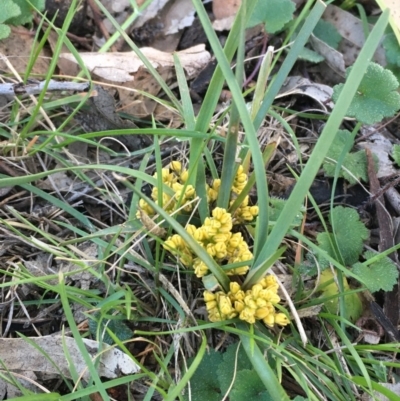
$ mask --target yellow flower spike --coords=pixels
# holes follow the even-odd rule
[[[275,323],[282,326],[286,326],[286,325],[290,324],[290,320],[287,318],[285,314],[281,313],[276,313],[274,316]]]
[[[231,282],[230,285],[230,290],[228,294],[229,297],[234,304],[237,311],[240,312],[244,309],[244,305],[243,301],[245,297],[245,293],[237,282]],[[240,302],[241,306],[237,306],[236,302]],[[239,311],[238,307],[239,308],[241,309]]]
[[[193,262],[193,255],[184,240],[177,233],[167,239],[164,243],[163,247],[170,252],[176,255],[185,266],[191,266]]]

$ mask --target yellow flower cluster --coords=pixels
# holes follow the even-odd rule
[[[191,201],[197,196],[193,185],[186,184],[188,177],[188,171],[182,167],[181,161],[172,161],[169,165],[161,170],[163,184],[164,184],[173,190],[174,194],[171,196],[163,192],[162,199],[163,208],[168,212],[172,212],[181,206],[185,212],[192,212],[192,205]],[[233,220],[233,224],[238,224],[252,221],[258,214],[258,206],[249,206],[249,196],[246,196],[241,204],[234,213]],[[239,165],[231,190],[232,196],[235,197],[241,193],[247,183],[247,176],[244,172],[243,166]],[[207,199],[208,203],[212,203],[217,199],[221,183],[221,179],[215,179],[210,188],[207,184]],[[156,213],[151,206],[145,201],[142,198],[139,202],[139,206],[148,216],[152,216]],[[150,197],[156,202],[158,202],[158,188],[154,186]],[[157,178],[157,172],[152,176]],[[139,211],[136,217],[140,217]],[[234,198],[230,203],[232,206]]]
[[[253,325],[256,320],[262,320],[266,326],[272,327],[276,324],[283,326],[291,323],[284,313],[276,313],[274,305],[280,303],[280,298],[277,293],[279,287],[277,282],[275,276],[270,275],[265,277],[258,283],[254,285],[251,289],[244,292],[237,282],[230,282],[230,290],[227,295],[221,291],[214,293],[207,291],[204,292],[204,298],[210,321],[214,322],[229,319],[236,317]]]
[[[238,224],[251,221],[257,216],[259,211],[258,206],[249,206],[249,196],[247,195],[241,204],[237,209],[234,214],[233,219],[233,224]],[[240,194],[246,185],[248,180],[247,176],[242,165],[239,165],[231,190],[233,199]],[[207,194],[209,202],[213,202],[217,199],[221,183],[221,179],[215,179],[212,184],[207,190]],[[234,199],[230,201],[230,206],[234,203]]]
[[[233,224],[231,214],[222,208],[215,208],[212,212],[212,217],[206,218],[203,225],[198,228],[193,225],[187,225],[186,230],[207,252],[212,257],[220,264],[226,263],[229,264],[240,262],[245,262],[251,260],[253,256],[248,247],[241,234],[231,232]],[[164,243],[164,248],[180,257],[181,262],[186,266],[193,268],[197,277],[203,277],[208,271],[207,265],[201,260],[194,255],[190,248],[180,235],[175,234],[167,239]],[[242,266],[225,272],[229,275],[244,275],[248,270],[250,266]]]
[[[194,187],[191,185],[185,185],[188,178],[188,171],[182,168],[182,164],[178,161],[172,161],[167,167],[162,169],[162,183],[174,190],[174,195],[170,196],[164,192],[162,198],[162,203],[165,210],[169,212],[173,211],[177,207],[183,206],[183,210],[189,212],[192,210],[192,206],[189,202],[193,200],[196,195]],[[153,208],[147,203],[142,198],[139,202],[139,206],[144,212],[150,216],[155,214]],[[153,188],[151,196],[156,203],[158,200],[158,188],[154,187]],[[157,178],[157,172],[152,176]]]

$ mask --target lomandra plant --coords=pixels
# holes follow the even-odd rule
[[[211,319],[218,324],[221,318],[228,319],[249,314],[253,317],[235,322],[243,346],[256,371],[272,399],[286,400],[288,396],[278,380],[278,374],[264,356],[264,349],[269,348],[274,350],[272,359],[277,358],[280,348],[260,326],[251,324],[258,319],[263,320],[263,311],[257,309],[258,294],[268,288],[268,284],[264,286],[261,280],[269,280],[268,271],[281,254],[280,245],[300,210],[304,199],[331,145],[354,96],[368,65],[367,61],[377,46],[387,24],[388,15],[385,11],[376,24],[346,81],[330,117],[292,193],[272,229],[268,227],[268,207],[260,208],[254,232],[253,255],[246,278],[241,285],[231,281],[226,272],[213,256],[225,253],[225,249],[214,249],[207,253],[207,244],[201,243],[202,236],[195,231],[204,231],[204,226],[186,229],[168,216],[164,209],[149,199],[145,199],[152,209],[166,220],[179,237],[171,237],[164,246],[190,264],[196,259],[198,276],[202,276],[206,288],[211,282],[220,288],[216,291],[206,291],[205,299]],[[223,195],[217,204],[224,207],[217,210],[218,218],[209,213],[205,175],[206,167],[203,159],[204,143],[199,140],[191,140],[188,181],[200,197],[199,212],[201,222],[207,226],[213,217],[221,228],[227,221],[219,221],[228,206],[230,191],[237,167],[232,156],[237,145],[239,120],[245,132],[245,144],[248,148],[248,153],[242,150],[241,155],[244,159],[250,154],[253,162],[258,199],[262,199],[264,204],[268,199],[268,194],[263,157],[258,142],[256,132],[268,112],[273,100],[324,9],[322,2],[317,2],[309,14],[279,71],[266,90],[259,108],[252,115],[246,106],[240,89],[241,73],[232,73],[229,63],[235,49],[233,38],[239,38],[239,58],[244,29],[253,5],[243,2],[225,49],[221,48],[202,5],[196,1],[194,3],[219,64],[194,126],[198,131],[207,131],[212,112],[210,106],[215,103],[215,96],[211,96],[223,83],[223,76],[233,95],[230,124],[227,134],[221,181]],[[170,388],[169,399],[179,394],[196,369],[202,356],[200,350],[191,367],[175,388]],[[240,302],[247,297],[249,305],[255,306],[242,314],[245,308]],[[272,296],[267,300],[261,298],[259,303],[268,302],[276,305],[279,299]],[[314,400],[306,383],[300,381],[305,392]],[[215,326],[226,330],[226,320]],[[337,261],[333,261],[338,269],[347,270]],[[300,373],[290,369],[295,377]],[[282,323],[287,324],[287,317]]]
[[[195,252],[191,247],[193,240],[220,266],[224,269],[225,274],[229,276],[243,276],[248,272],[253,256],[241,232],[232,232],[233,226],[252,222],[258,214],[258,207],[249,205],[249,195],[245,196],[237,208],[231,213],[223,208],[213,206],[218,197],[221,186],[221,179],[215,179],[211,186],[207,186],[207,200],[210,206],[212,217],[206,217],[202,225],[187,224],[185,228],[186,236],[191,238],[192,242],[186,242],[184,238],[178,234],[171,235],[165,241],[163,245],[166,250],[177,256],[183,265],[194,270],[194,274],[199,278],[205,277],[209,272],[208,266]],[[237,317],[247,323],[254,324],[256,320],[261,320],[265,325],[272,327],[276,324],[284,326],[290,322],[286,315],[275,311],[275,306],[281,300],[277,293],[279,286],[274,276],[270,275],[263,278],[245,292],[237,281],[229,281],[229,292],[220,291],[214,292],[206,290],[203,295],[210,321],[217,322]],[[168,167],[162,169],[162,182],[174,191],[173,195],[164,194],[160,198],[165,210],[171,213],[180,210],[185,213],[192,213],[196,193],[192,185],[186,185],[188,177],[188,172],[179,161],[172,161]],[[230,206],[234,205],[236,196],[240,195],[248,183],[247,176],[243,171],[243,166],[239,165],[232,184]],[[137,215],[143,219],[143,211],[149,217],[155,214],[154,209],[143,199],[139,202],[140,210]],[[155,186],[152,191],[152,197],[158,206],[158,190]]]

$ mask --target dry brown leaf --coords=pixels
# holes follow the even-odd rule
[[[236,14],[241,4],[241,0],[213,0],[213,5],[212,9],[215,17],[217,19],[222,19],[230,17]]]
[[[133,52],[125,52],[123,53],[80,53],[80,56],[90,72],[107,81],[122,83],[134,81],[136,72],[144,65],[137,55]],[[178,56],[183,67],[190,78],[203,68],[209,61],[211,57],[208,51],[205,50],[205,45],[201,44],[185,50],[176,53]],[[173,54],[167,53],[151,48],[145,48],[140,50],[150,62],[154,68],[165,67],[174,67]],[[79,67],[73,55],[66,53],[62,53],[59,58],[76,65],[76,71],[78,71]]]
[[[31,371],[57,375],[61,372],[66,378],[71,378],[69,362],[65,356],[64,343],[70,354],[70,359],[79,375],[83,373],[84,380],[88,380],[90,375],[85,362],[74,338],[58,335],[54,336],[32,337],[29,340],[37,345],[35,347],[22,338],[0,338],[0,358],[4,367],[11,371],[19,370],[26,371]],[[99,375],[108,378],[114,378],[118,377],[122,374],[130,374],[138,372],[139,368],[129,357],[117,348],[102,344],[102,351],[98,368]],[[82,339],[88,351],[92,358],[97,358],[99,351],[100,342],[86,339]],[[49,355],[52,359],[52,364],[45,356],[45,354]],[[45,353],[40,352],[36,347],[42,349]]]
[[[23,75],[26,71],[32,50],[35,46],[34,37],[30,31],[21,26],[17,29],[12,29],[11,34],[8,38],[0,40],[0,54],[6,56],[16,71]],[[32,69],[32,73],[45,75],[47,73],[50,60],[50,55],[43,48]],[[10,73],[10,72],[4,61],[3,62],[0,57],[0,70]]]
[[[363,28],[362,21],[352,14],[333,5],[328,5],[323,15],[324,20],[331,23],[338,31],[343,38],[337,50],[343,54],[346,67],[353,65],[361,49],[365,42],[365,36]],[[374,56],[375,61],[382,65],[386,64],[385,54],[382,46],[379,46]]]

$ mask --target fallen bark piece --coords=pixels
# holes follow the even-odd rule
[[[8,370],[31,371],[49,374],[58,374],[61,372],[65,377],[71,378],[68,362],[64,350],[64,343],[68,350],[72,362],[78,374],[83,374],[83,379],[87,381],[90,375],[85,362],[79,350],[74,338],[59,335],[55,336],[32,337],[28,339],[33,343],[52,359],[51,361],[40,351],[24,339],[20,338],[15,339],[3,338],[0,339],[0,358],[2,365]],[[102,344],[102,351],[98,368],[99,377],[114,378],[118,377],[122,374],[126,375],[138,372],[140,368],[130,357],[117,348]],[[88,352],[91,356],[94,364],[99,351],[99,342],[82,338]]]
[[[121,52],[119,53],[80,53],[80,57],[90,72],[108,81],[121,83],[135,80],[134,74],[144,65],[135,52]],[[176,53],[189,78],[195,75],[209,62],[211,57],[209,52],[205,50],[205,45],[201,44],[185,50]],[[140,49],[143,54],[151,63],[154,68],[169,67],[174,67],[174,59],[172,54],[160,51],[153,48],[144,47]],[[60,54],[60,62],[73,63],[78,71],[79,67],[73,54],[67,53]]]

